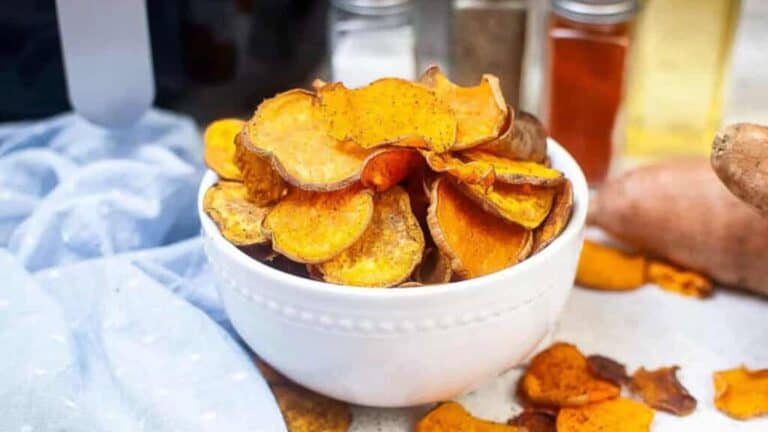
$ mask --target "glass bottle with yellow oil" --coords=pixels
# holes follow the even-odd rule
[[[645,0],[637,23],[634,46],[630,61],[630,71],[626,104],[627,116],[626,154],[630,157],[643,158],[656,158],[665,156],[708,153],[712,139],[721,120],[725,83],[734,31],[740,7],[741,0]]]

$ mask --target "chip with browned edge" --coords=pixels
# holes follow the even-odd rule
[[[457,126],[456,117],[447,104],[439,99],[433,92],[421,85],[398,78],[383,78],[361,88],[349,89],[340,83],[328,84],[318,89],[319,105],[330,136],[338,140],[352,140],[365,149],[390,144],[399,146],[427,148],[440,153],[450,149],[455,142]]]
[[[274,249],[284,255],[295,261],[305,263],[319,263],[332,259],[357,241],[369,226],[374,212],[373,193],[356,184],[346,189],[324,193],[294,189],[272,209],[264,220],[263,230],[271,236]]]
[[[235,145],[234,140],[235,136],[239,134],[245,122],[241,120],[232,118],[227,118],[214,121],[206,128],[203,136],[204,146],[204,160],[207,166],[218,174],[220,178],[232,180],[241,180],[241,172],[235,164]]]
[[[481,162],[467,162],[460,159],[451,153],[437,153],[421,149],[421,153],[432,170],[439,173],[447,173],[463,183],[474,184],[478,184],[484,189],[492,185],[495,180],[495,173],[492,165]]]
[[[424,285],[446,283],[450,282],[453,273],[451,267],[450,259],[437,248],[430,248],[425,251],[423,259],[414,272],[414,280]]]
[[[576,284],[590,288],[613,291],[623,291],[636,289],[644,284],[646,279],[646,260],[644,256],[628,254],[608,246],[605,246],[587,239],[584,241],[577,269]]]
[[[649,281],[654,283],[665,290],[689,297],[703,298],[710,297],[713,293],[714,288],[710,279],[703,275],[692,271],[681,270],[671,265],[655,260],[650,260],[647,269],[647,277]]]
[[[503,157],[484,151],[474,149],[461,152],[460,157],[464,160],[470,162],[487,164],[492,166],[494,170],[497,182],[513,184],[523,184],[541,186],[554,186],[558,185],[564,181],[564,177],[561,172],[537,162],[516,160]]]
[[[404,179],[412,172],[424,164],[423,159],[419,153],[412,149],[392,147],[379,150],[370,156],[365,162],[361,175],[361,182],[364,186],[373,188],[378,191],[384,191],[395,185]]]
[[[547,217],[550,212],[557,191],[555,188],[508,184],[497,182],[489,188],[485,189],[478,185],[462,184],[458,186],[470,198],[485,210],[513,223],[517,224],[529,229],[533,229],[539,226]]]
[[[510,123],[506,124],[498,138],[478,146],[477,148],[501,156],[518,160],[529,160],[535,162],[544,163],[546,159],[547,147],[547,132],[538,118],[525,111],[518,111]]]
[[[611,358],[600,355],[591,355],[587,357],[587,364],[589,372],[594,376],[600,379],[608,381],[619,387],[629,384],[630,379],[626,371],[626,366]]]
[[[470,148],[496,138],[500,134],[508,116],[507,107],[497,77],[489,74],[483,75],[478,85],[467,87],[458,86],[450,81],[437,66],[430,66],[421,77],[420,82],[434,91],[438,98],[446,103],[455,114],[457,123],[456,140],[450,150],[460,150]]]
[[[262,222],[270,209],[256,205],[248,200],[248,192],[241,182],[221,181],[207,189],[203,199],[203,209],[216,224],[224,237],[233,244],[239,246],[245,246],[265,243],[269,241],[268,237],[263,234],[261,228]]]
[[[586,359],[580,351],[572,344],[559,342],[554,344],[534,357],[531,362],[523,377],[521,390],[528,399],[535,403],[560,406],[577,406],[617,397],[620,392],[620,388],[610,382],[595,377],[589,372]]]
[[[627,398],[616,398],[596,403],[575,407],[568,407],[561,409],[557,416],[556,425],[557,432],[649,432],[655,414],[652,409],[643,404]]]
[[[302,90],[292,90],[280,94],[263,102],[246,125],[243,143],[247,148],[259,155],[270,160],[273,167],[286,181],[297,187],[307,190],[328,191],[341,189],[358,180],[366,159],[371,152],[360,147],[352,141],[338,140],[331,137],[325,123],[321,117],[316,98],[312,93]]]
[[[472,278],[495,272],[511,266],[525,259],[530,252],[532,244],[532,232],[516,224],[511,224],[484,211],[443,177],[439,177],[432,185],[427,220],[430,233],[441,252],[451,259],[451,269],[463,278]]]
[[[512,425],[495,423],[474,417],[457,402],[450,401],[441,403],[431,410],[423,417],[418,421],[414,429],[415,432],[524,432],[525,430]]]
[[[646,404],[658,410],[665,411],[680,416],[688,415],[696,409],[697,401],[678,380],[676,374],[678,366],[664,367],[650,371],[642,367],[635,372],[632,377],[630,387],[633,392],[641,397]]]
[[[719,410],[731,417],[743,420],[759,416],[768,415],[768,369],[751,370],[741,365],[741,367],[728,370],[718,371],[713,374],[715,393],[714,403]]]
[[[291,382],[284,376],[270,365],[258,356],[254,356],[254,362],[257,368],[265,380],[269,385],[288,384]]]
[[[573,195],[571,182],[566,179],[559,187],[550,211],[546,218],[534,231],[534,240],[533,253],[537,253],[549,245],[554,239],[558,237],[568,224],[570,219],[573,207]]]
[[[292,385],[274,385],[272,390],[286,424],[288,432],[346,432],[352,420],[350,408],[346,403],[328,398],[300,387]]]
[[[526,409],[508,421],[508,424],[523,428],[528,432],[556,432],[556,416],[549,412],[538,410]]]
[[[248,191],[249,197],[252,202],[261,205],[266,205],[274,203],[283,197],[287,191],[288,185],[273,167],[269,159],[253,151],[244,144],[245,137],[243,133],[239,133],[235,139],[235,162],[242,174],[242,179]]]
[[[425,242],[423,234],[416,219],[411,210],[409,196],[401,187],[397,186],[374,196],[374,212],[370,223],[358,241],[335,257],[317,266],[327,282],[354,286],[375,287],[389,287],[399,284],[407,279],[421,260]]]

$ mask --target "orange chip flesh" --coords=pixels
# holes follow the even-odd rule
[[[422,257],[425,241],[419,224],[411,210],[409,196],[401,187],[395,187],[375,196],[373,216],[367,228],[358,241],[334,258],[317,266],[327,282],[354,286],[373,287],[389,287],[407,280]]]
[[[265,219],[263,225],[264,231],[271,235],[274,249],[294,261],[305,263],[318,263],[327,261],[338,255],[357,241],[369,226],[374,212],[373,195],[370,190],[355,185],[349,188],[332,192],[323,193],[294,189],[271,210]]]
[[[266,205],[274,203],[283,197],[287,191],[288,186],[281,176],[274,170],[269,159],[258,154],[250,150],[244,143],[244,137],[242,133],[235,138],[235,162],[242,174],[242,179],[248,191],[250,200],[259,205]]]
[[[526,185],[517,185],[497,183],[485,190],[479,185],[464,184],[459,187],[467,196],[485,210],[513,223],[517,224],[532,230],[542,224],[549,214],[557,191],[553,188],[537,187]]]
[[[432,248],[426,251],[422,260],[414,273],[414,277],[415,281],[425,285],[446,283],[450,282],[452,276],[452,272],[450,259],[436,248]]]
[[[439,177],[432,185],[427,220],[430,233],[441,252],[451,259],[451,269],[463,278],[472,278],[495,272],[514,265],[527,257],[532,247],[532,232],[516,224],[511,224],[484,211],[443,177]]]
[[[554,186],[558,185],[564,181],[564,177],[561,172],[536,162],[516,160],[503,157],[484,151],[474,149],[465,151],[460,153],[462,159],[471,162],[488,164],[492,166],[495,172],[496,181],[511,184],[526,184],[540,186]]]
[[[415,432],[522,432],[525,431],[517,426],[495,423],[474,417],[458,403],[451,401],[441,403],[430,411],[418,421],[414,429]]]
[[[608,381],[619,387],[629,384],[630,379],[626,371],[626,367],[624,365],[613,359],[602,355],[591,355],[587,357],[588,370],[594,377]]]
[[[284,376],[270,365],[259,357],[254,355],[254,362],[257,368],[265,380],[269,385],[288,384],[291,382]]]
[[[715,391],[714,405],[722,412],[733,418],[743,420],[768,415],[768,369],[751,370],[741,365],[741,367],[728,370],[718,371],[713,374],[713,380]]]
[[[220,178],[232,180],[240,180],[242,177],[240,170],[235,163],[235,146],[234,139],[241,131],[245,122],[239,119],[229,118],[214,121],[205,129],[203,137],[204,143],[204,160],[207,166],[219,175]]]
[[[533,253],[537,253],[546,247],[559,236],[568,224],[572,213],[573,205],[573,196],[572,185],[570,181],[566,179],[560,186],[555,197],[549,213],[545,220],[538,226],[534,232],[534,240]]]
[[[361,176],[361,182],[364,186],[372,188],[379,192],[387,190],[401,181],[424,163],[422,158],[419,153],[411,149],[401,148],[388,148],[377,152],[371,155],[366,161]]]
[[[560,410],[556,422],[556,431],[561,432],[646,432],[650,431],[655,412],[644,404],[625,398],[617,398],[600,402],[577,407],[567,407]]]
[[[241,182],[221,181],[207,189],[203,199],[203,209],[219,228],[220,232],[228,241],[237,246],[246,246],[266,243],[270,239],[261,232],[261,224],[270,209],[266,207],[261,207],[249,201],[247,189]]]
[[[329,84],[318,89],[319,105],[331,136],[339,140],[350,140],[365,148],[369,148],[389,144],[400,146],[426,148],[439,152],[443,152],[451,148],[455,141],[457,125],[456,118],[447,104],[439,100],[433,92],[421,85],[397,78],[385,78],[373,82],[367,86],[355,89],[348,89],[341,83]]]
[[[467,162],[462,160],[450,153],[438,153],[421,150],[421,153],[429,166],[433,171],[441,173],[447,173],[463,183],[474,184],[481,185],[484,189],[492,185],[495,180],[495,172],[492,165],[481,162]]]
[[[632,376],[630,387],[633,393],[640,395],[645,403],[653,408],[671,413],[680,416],[686,416],[695,410],[697,401],[678,380],[676,374],[678,366],[665,367],[650,371],[643,368],[638,369]]]
[[[577,406],[618,397],[621,389],[610,382],[593,377],[589,372],[586,359],[583,355],[574,345],[560,342],[554,344],[534,357],[522,379],[521,389],[526,398],[535,403],[547,405],[564,406]]]
[[[478,85],[469,87],[461,87],[451,82],[437,66],[430,66],[422,76],[420,82],[434,91],[438,98],[446,103],[455,114],[457,123],[456,140],[450,150],[460,150],[470,148],[496,138],[500,133],[507,119],[508,113],[498,78],[488,74],[482,76],[481,81]]]
[[[651,260],[648,265],[647,272],[647,277],[649,281],[654,283],[665,290],[689,297],[702,298],[710,297],[713,293],[714,288],[710,279],[696,272],[681,270],[668,264],[659,261]]]
[[[271,388],[286,423],[288,432],[346,432],[352,420],[351,410],[347,404],[318,394],[294,385],[275,385]]]
[[[499,137],[477,147],[478,149],[507,158],[519,160],[527,160],[541,163],[545,163],[547,151],[547,133],[542,123],[533,115],[524,111],[520,111],[506,123]]]
[[[252,151],[270,160],[273,167],[288,183],[305,190],[328,191],[341,189],[358,180],[365,161],[372,151],[363,149],[351,141],[337,140],[328,135],[328,131],[321,115],[315,96],[307,91],[297,89],[285,92],[263,102],[246,125],[243,137],[244,144]]]
[[[583,245],[577,270],[576,283],[581,286],[596,289],[612,291],[624,291],[636,289],[645,284],[646,259],[642,256],[630,255],[616,249],[593,242],[585,239]]]
[[[556,432],[556,416],[548,412],[526,409],[513,418],[509,420],[508,424],[523,428],[528,432]]]

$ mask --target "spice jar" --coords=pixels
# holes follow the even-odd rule
[[[382,76],[389,76],[410,79],[417,79],[416,35],[412,2],[408,0],[333,0],[329,13],[329,40],[331,49],[330,64],[331,77],[333,81],[341,81],[350,87],[362,86]]]
[[[581,166],[590,184],[600,183],[606,176],[610,165],[624,88],[626,59],[630,41],[631,20],[637,8],[637,0],[553,0],[548,32],[548,65],[547,88],[549,93],[546,120],[551,135],[568,149]]]
[[[483,73],[490,73],[499,77],[505,99],[513,106],[518,106],[526,39],[527,13],[527,0],[454,0],[453,59],[453,79],[461,85],[475,85]]]

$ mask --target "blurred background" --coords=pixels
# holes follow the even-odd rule
[[[308,86],[312,79],[339,80],[356,87],[380,76],[415,78],[428,64],[437,63],[460,85],[474,84],[485,71],[499,76],[509,105],[541,116],[554,136],[577,156],[593,184],[608,175],[610,160],[646,160],[673,155],[706,153],[715,130],[725,120],[768,121],[768,3],[764,0],[452,0],[169,0],[147,2],[156,91],[155,105],[188,114],[201,124],[223,116],[247,117],[263,98],[290,87]],[[42,118],[71,109],[67,97],[54,0],[16,1],[0,13],[0,122]]]

